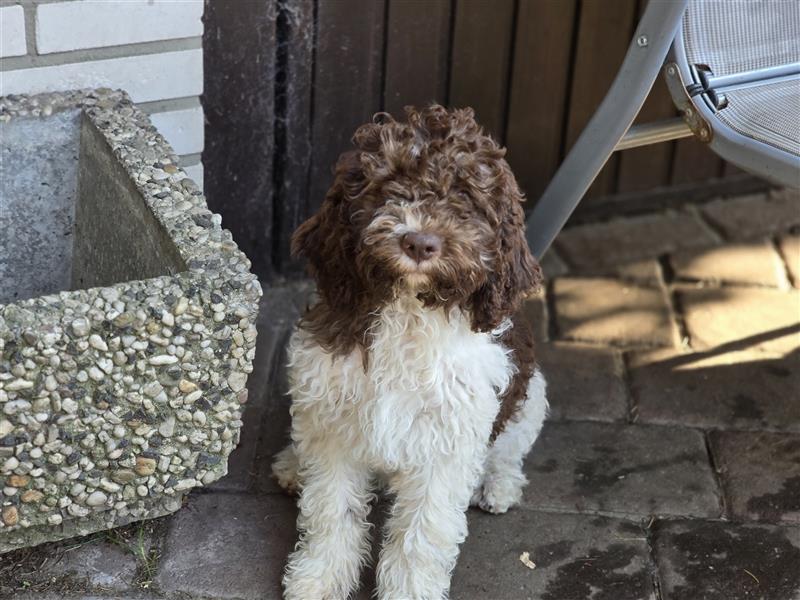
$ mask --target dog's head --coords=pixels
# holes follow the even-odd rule
[[[521,192],[499,146],[478,127],[471,109],[448,110],[435,104],[422,110],[406,107],[407,122],[396,122],[383,113],[374,122],[360,127],[352,138],[357,149],[339,157],[334,181],[319,212],[299,227],[293,238],[293,253],[306,257],[325,305],[328,324],[347,328],[358,341],[368,326],[366,315],[373,315],[383,304],[403,295],[415,295],[429,308],[457,306],[469,314],[474,331],[490,331],[498,327],[541,282],[541,270],[525,244]]]

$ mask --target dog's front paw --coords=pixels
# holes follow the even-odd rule
[[[290,444],[276,455],[272,467],[272,472],[279,486],[289,495],[298,495],[300,491],[299,473],[299,462],[293,444]]]
[[[484,484],[479,493],[477,491],[473,498],[476,502],[472,505],[476,505],[481,509],[486,512],[493,514],[502,514],[507,512],[511,508],[517,505],[521,499],[522,493],[521,487],[508,482],[493,482]]]

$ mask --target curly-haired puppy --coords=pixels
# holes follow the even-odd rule
[[[407,107],[407,122],[398,122],[385,115],[354,133],[355,150],[339,157],[334,182],[319,212],[299,227],[293,238],[293,252],[306,258],[320,296],[302,318],[289,344],[289,375],[292,400],[292,443],[278,455],[272,470],[283,487],[300,489],[297,548],[290,556],[284,579],[285,597],[292,600],[345,599],[355,590],[370,548],[368,515],[377,479],[383,479],[392,499],[377,571],[378,597],[385,599],[445,599],[460,546],[467,534],[466,508],[472,503],[492,513],[503,513],[519,501],[526,481],[521,464],[539,433],[546,414],[545,381],[535,365],[531,332],[515,317],[522,300],[541,284],[541,273],[525,242],[521,193],[499,146],[477,126],[471,109],[450,111],[435,105],[420,111]]]

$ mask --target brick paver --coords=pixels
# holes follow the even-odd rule
[[[789,285],[784,264],[772,243],[766,240],[747,242],[739,242],[702,250],[685,251],[672,255],[671,262],[676,277],[680,279],[721,282],[737,284],[755,285],[785,288]]]
[[[550,416],[552,420],[575,419],[587,419],[605,421],[625,421],[628,413],[628,403],[623,377],[622,361],[617,350],[584,344],[561,342],[537,345],[537,358],[547,381],[548,397],[550,404]]]
[[[717,488],[709,462],[702,434],[689,429],[586,422],[552,423],[547,423],[526,464],[526,472],[530,481],[524,492],[524,505],[531,508],[603,513],[644,517],[648,515],[687,515],[703,517],[718,517],[720,512]]]
[[[745,525],[711,521],[675,521],[655,524],[655,550],[663,600],[744,600],[750,598],[768,600],[795,600],[800,594],[800,528],[749,524]]]
[[[715,457],[716,464],[722,475],[727,507],[732,518],[740,520],[760,520],[800,525],[800,435],[759,432],[713,432],[710,437],[712,451]]]
[[[693,349],[706,349],[729,343],[737,349],[752,349],[783,354],[800,349],[800,290],[784,291],[755,288],[687,288],[678,292]]]
[[[505,600],[563,600],[593,598],[607,598],[611,600],[655,600],[646,532],[635,523],[608,518],[569,514],[553,514],[517,509],[501,517],[470,511],[470,533],[464,546],[454,574],[451,597],[455,600],[480,599]],[[527,568],[518,557],[527,551],[536,568]]]
[[[185,509],[176,514],[167,535],[164,554],[155,582],[160,590],[168,594],[187,594],[194,598],[254,600],[270,600],[281,598],[280,580],[283,567],[296,540],[295,519],[296,510],[292,499],[278,495],[259,496],[210,493],[194,495]]]
[[[763,193],[715,201],[701,207],[701,212],[711,223],[722,231],[731,240],[748,239],[771,234],[800,224],[800,195],[790,190],[781,190],[769,193]]]
[[[678,344],[678,335],[664,290],[606,278],[564,278],[555,280],[553,288],[556,310],[556,321],[559,334],[564,339],[622,346],[672,346]]]
[[[793,284],[795,288],[800,288],[800,235],[786,235],[779,240],[779,247],[786,266]]]
[[[661,350],[628,354],[629,377],[638,422],[724,429],[767,429],[800,432],[800,402],[792,401],[800,389],[800,355],[768,355],[755,351],[683,354],[670,350]]]
[[[572,227],[561,232],[556,240],[556,245],[560,253],[570,265],[580,269],[595,269],[640,260],[645,257],[656,257],[683,248],[693,248],[715,245],[718,239],[692,212],[676,212],[613,220],[609,222]]]

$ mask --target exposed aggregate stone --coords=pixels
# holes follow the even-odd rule
[[[158,516],[179,509],[182,496],[193,487],[209,484],[226,473],[228,456],[238,442],[246,382],[255,352],[255,323],[261,287],[218,215],[210,214],[200,189],[177,167],[177,157],[145,116],[122,91],[98,90],[0,98],[0,123],[19,117],[40,117],[78,106],[101,133],[151,210],[170,235],[188,270],[176,274],[96,288],[62,292],[0,306],[0,509],[0,552]]]

